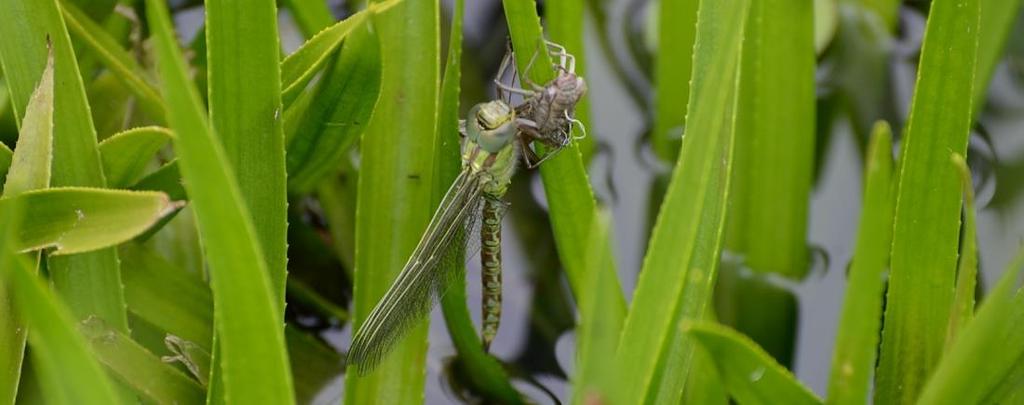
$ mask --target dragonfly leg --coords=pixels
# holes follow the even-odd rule
[[[501,220],[505,207],[501,200],[489,197],[484,199],[483,213],[481,220],[481,254],[483,294],[482,303],[482,325],[481,338],[486,352],[497,333],[500,321],[502,297],[501,239]]]
[[[568,109],[565,112],[565,117],[570,124],[568,131],[571,136],[573,126],[578,126],[582,134],[571,139],[577,140],[581,140],[587,136],[587,130],[584,124],[579,120],[569,115]]]
[[[506,101],[506,103],[511,103],[511,93],[516,93],[506,89],[510,86],[504,84],[503,80],[509,68],[513,68],[513,83],[515,78],[514,65],[512,62],[514,57],[511,49],[509,48],[505,54],[500,65],[494,80],[496,87],[497,95],[499,99]],[[504,94],[507,90],[510,94]]]
[[[521,81],[526,84],[532,88],[536,91],[541,91],[545,88],[539,85],[531,80],[528,76],[530,71],[535,63],[538,57],[544,48],[544,40],[542,39],[538,47],[532,55],[524,71],[527,75],[520,75]]]
[[[524,137],[520,137],[519,140],[520,147],[522,151],[522,155],[527,168],[532,170],[538,166],[541,160],[534,150],[530,146],[530,140]]]
[[[546,44],[549,49],[549,55],[559,58],[558,68],[569,73],[575,73],[575,57],[570,53],[568,53],[565,47],[557,43],[549,41],[545,41]]]

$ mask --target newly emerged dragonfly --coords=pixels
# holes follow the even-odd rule
[[[360,373],[368,372],[377,365],[412,324],[426,315],[454,277],[460,277],[458,261],[464,260],[462,249],[480,221],[481,253],[485,283],[490,275],[500,275],[500,222],[506,205],[501,199],[505,193],[516,168],[519,152],[515,142],[518,132],[514,110],[505,102],[497,100],[475,105],[469,112],[462,149],[463,168],[447,192],[412,255],[395,281],[354,335],[347,360]],[[493,339],[501,302],[495,302],[492,309],[485,303],[485,324],[494,325],[490,332],[485,325],[484,340]],[[500,282],[494,282],[492,286],[500,291]]]
[[[558,76],[544,87],[531,84],[536,91],[518,89],[499,83],[513,57],[510,51],[506,56],[498,75],[499,99],[475,105],[459,128],[463,136],[462,153],[463,169],[445,195],[416,248],[395,281],[354,334],[347,361],[361,374],[371,371],[414,323],[426,315],[454,278],[462,277],[460,261],[465,259],[466,244],[479,234],[483,289],[481,339],[486,350],[496,335],[501,315],[501,222],[506,205],[502,200],[521,156],[531,169],[571,143],[571,125],[578,122],[572,116],[574,105],[586,90],[585,82],[574,74],[574,59],[559,46],[547,42],[543,50],[557,49],[561,64],[555,66]],[[538,158],[529,144],[536,141],[553,149],[543,158]],[[503,90],[524,95],[524,101],[513,109]]]

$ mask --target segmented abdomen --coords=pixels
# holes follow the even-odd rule
[[[504,203],[497,199],[485,197],[481,221],[481,247],[480,252],[482,268],[482,284],[483,288],[482,301],[482,329],[481,333],[484,347],[486,351],[495,337],[500,322],[502,298],[501,263],[501,220]]]

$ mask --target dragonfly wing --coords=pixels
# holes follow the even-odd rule
[[[460,276],[459,269],[463,266],[451,266],[444,263],[458,252],[464,252],[467,222],[473,222],[475,217],[479,216],[482,193],[480,175],[464,169],[449,189],[416,248],[393,284],[380,300],[354,335],[347,360],[361,374],[367,373],[377,365],[406,331],[427,314],[451,278]]]

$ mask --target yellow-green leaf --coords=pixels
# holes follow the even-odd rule
[[[875,402],[890,404],[909,404],[915,401],[942,354],[954,293],[960,225],[960,177],[949,161],[950,153],[965,154],[972,121],[972,102],[978,43],[980,0],[939,0],[932,2],[924,36],[916,86],[907,127],[902,140],[896,200],[891,266],[875,392]]]
[[[21,252],[51,248],[50,255],[67,255],[86,252],[113,246],[131,239],[146,230],[175,207],[164,193],[100,189],[62,187],[25,192],[16,197],[0,199],[0,205],[7,205],[16,202],[25,208],[15,247]]]
[[[148,164],[152,161],[157,151],[164,147],[171,139],[171,132],[165,128],[159,127],[140,127],[121,132],[106,139],[98,145],[108,185],[113,188],[126,188],[134,184],[143,177]]]
[[[213,292],[217,333],[220,349],[219,366],[222,370],[223,379],[211,381],[214,386],[222,386],[224,394],[223,399],[228,403],[263,403],[290,404],[294,399],[283,333],[283,316],[279,309],[256,233],[231,167],[217,138],[206,120],[198,93],[188,77],[183,59],[178,49],[165,4],[158,0],[148,0],[146,9],[156,51],[157,63],[168,108],[168,121],[175,134],[174,140],[183,179],[188,190],[206,255]]]
[[[844,302],[833,356],[827,403],[838,405],[862,405],[867,402],[871,379],[875,364],[885,282],[884,275],[888,266],[892,235],[893,185],[892,133],[886,122],[878,122],[875,127],[866,161],[864,195],[853,261],[849,270]]]

